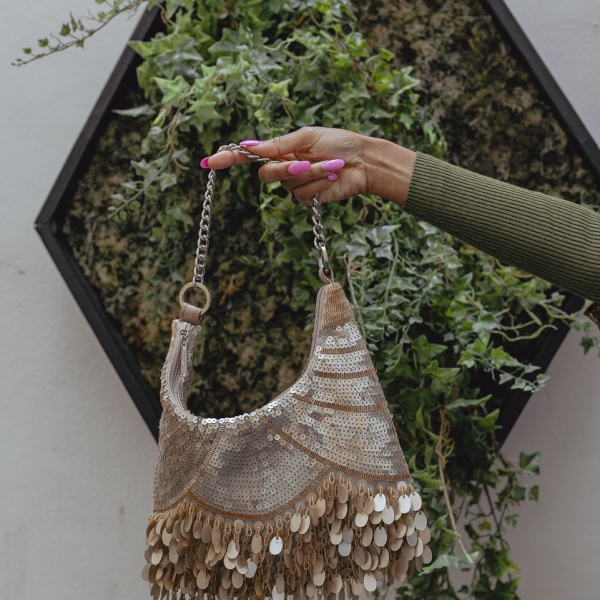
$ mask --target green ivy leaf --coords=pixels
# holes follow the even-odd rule
[[[534,484],[529,491],[529,500],[536,501],[540,500],[539,499],[539,486],[535,485]]]
[[[482,406],[491,398],[491,394],[489,394],[480,398],[470,399],[459,398],[445,406],[447,410],[453,410],[459,408],[467,407]]]
[[[478,550],[468,554],[472,562],[471,562],[463,555],[457,555],[445,553],[440,555],[429,565],[423,568],[422,573],[428,574],[435,570],[448,567],[465,568],[471,568],[480,554]]]
[[[390,61],[396,57],[396,55],[388,50],[388,49],[382,47],[378,49],[378,51],[380,55],[385,60],[389,62]]]
[[[415,416],[415,424],[418,429],[425,429],[425,424],[423,416],[423,405],[419,406],[419,407]]]
[[[484,431],[490,431],[495,428],[495,424],[499,415],[499,409],[496,409],[484,417],[478,419],[479,427]]]
[[[155,52],[155,48],[154,43],[135,40],[128,42],[128,45],[138,54],[145,59],[149,58],[153,56]]]
[[[177,184],[177,176],[173,173],[165,173],[158,178],[158,182],[160,187],[160,190],[163,191],[170,187],[171,187]]]
[[[187,206],[185,205],[189,205],[189,201],[185,201],[179,200],[176,204],[166,207],[165,212],[167,215],[176,221],[179,221],[185,224],[190,226],[194,226],[195,224],[193,220],[186,210]]]
[[[584,355],[586,355],[589,350],[594,346],[594,338],[583,336],[580,341],[580,345],[583,347],[584,351]]]
[[[180,75],[171,80],[159,77],[155,77],[154,79],[163,95],[162,100],[163,103],[169,105],[179,105],[182,99],[183,93],[188,90],[190,86],[184,78]]]
[[[272,82],[269,87],[269,92],[275,94],[280,94],[287,98],[289,95],[288,86],[292,81],[291,77],[282,81],[276,82]]]
[[[424,363],[431,361],[434,357],[443,352],[448,348],[445,345],[430,343],[425,335],[421,335],[413,341],[412,346],[417,354],[419,362]]]
[[[490,531],[492,530],[492,526],[490,522],[486,519],[484,519],[478,524],[478,528],[482,531]]]
[[[523,470],[536,475],[540,473],[539,466],[540,452],[536,452],[529,454],[521,452],[519,456],[519,467]]]

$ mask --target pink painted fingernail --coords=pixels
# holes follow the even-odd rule
[[[208,168],[208,161],[209,157],[204,157],[200,162],[200,166],[203,168]]]
[[[288,168],[288,172],[293,175],[298,175],[307,172],[310,168],[312,164],[308,161],[298,161],[291,164]]]
[[[245,140],[240,142],[239,141],[239,145],[250,146],[255,146],[260,144],[262,142],[258,140]]]
[[[345,165],[345,161],[341,159],[335,159],[327,161],[323,164],[323,169],[326,171],[335,171],[341,168]]]
[[[339,177],[340,176],[336,173],[333,173],[329,175],[328,174],[327,179],[332,182],[338,179]]]

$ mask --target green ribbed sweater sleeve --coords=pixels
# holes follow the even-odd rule
[[[470,171],[418,151],[403,210],[417,218],[427,222],[507,264],[512,265],[554,284],[559,288],[600,304],[600,214],[573,202],[532,191]]]

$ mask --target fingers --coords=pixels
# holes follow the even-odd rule
[[[257,140],[250,140],[249,149],[254,153],[262,157],[282,159],[280,158],[289,154],[297,154],[307,150],[313,145],[318,135],[317,131],[319,128],[307,126],[281,136],[277,136],[265,141],[260,141],[256,145]]]
[[[279,160],[293,160],[297,158],[296,154],[311,147],[317,135],[315,127],[303,127],[297,130],[281,136],[277,136],[266,141],[254,140],[244,140],[247,144],[240,144],[256,155],[267,158],[275,158]],[[251,162],[250,158],[235,150],[225,150],[204,158],[200,163],[201,168],[208,168],[216,170],[226,168],[239,163]]]
[[[327,177],[318,179],[294,188],[293,192],[298,201],[302,204],[306,206],[312,205],[312,197],[317,193],[319,193],[319,202],[320,204],[328,202],[336,198],[329,192],[330,187],[334,185]]]
[[[251,162],[250,158],[236,150],[223,150],[203,159],[200,163],[201,168],[209,168],[215,170],[231,167],[232,165],[242,163]]]
[[[253,140],[244,140],[238,144],[255,155],[277,161],[263,164],[258,171],[260,179],[265,182],[281,182],[284,188],[293,192],[300,203],[310,206],[312,197],[318,192],[320,202],[326,202],[335,199],[332,190],[323,194],[339,177],[338,173],[345,165],[345,161],[334,157],[330,159],[312,163],[308,160],[297,160],[301,158],[314,158],[309,152],[325,128],[316,127],[303,127],[295,131],[263,141]],[[255,161],[237,150],[223,150],[203,159],[199,166],[216,170],[230,167],[235,164]],[[339,183],[332,187],[339,191]]]
[[[245,155],[236,150],[224,150],[204,158],[200,163],[200,167],[216,170],[230,167],[235,164],[250,162],[253,162],[257,159],[251,159]],[[297,160],[297,157],[293,154],[288,154],[283,156],[278,157],[278,160],[293,161]],[[248,146],[248,151],[253,152],[253,147]]]
[[[258,174],[261,180],[265,182],[271,182],[282,181],[283,187],[289,190],[295,189],[298,186],[303,185],[313,180],[324,178],[343,168],[346,163],[341,159],[334,159],[332,160],[322,161],[311,164],[309,161],[287,161],[280,163],[269,163],[259,167]]]

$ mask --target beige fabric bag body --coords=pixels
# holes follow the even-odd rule
[[[414,487],[375,368],[343,288],[334,281],[325,250],[317,196],[313,200],[315,242],[323,284],[317,295],[312,346],[303,370],[295,383],[261,408],[235,417],[208,420],[191,414],[186,407],[192,373],[192,359],[201,329],[200,322],[211,298],[203,283],[214,178],[211,170],[204,207],[195,277],[180,293],[181,313],[172,323],[172,336],[161,378],[161,417],[155,477],[154,511],[149,519],[143,575],[154,598],[262,599],[357,598],[362,591],[374,591],[379,580],[401,582],[432,560],[427,514]],[[206,292],[207,304],[201,309],[183,302],[183,294],[190,286]],[[254,159],[260,158],[232,143],[220,149],[238,149]]]

